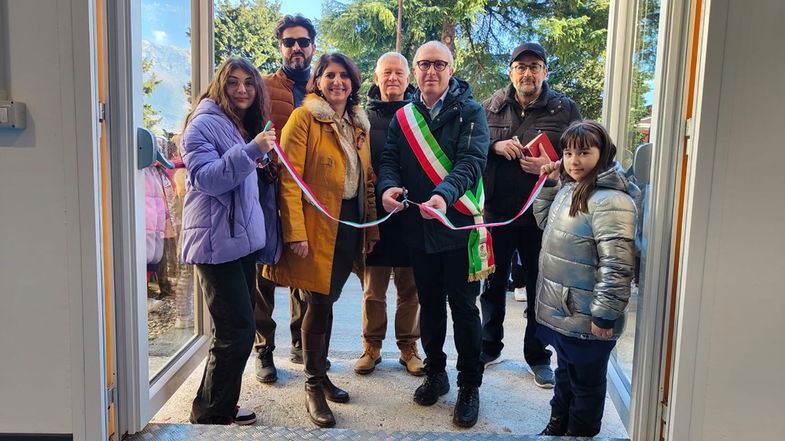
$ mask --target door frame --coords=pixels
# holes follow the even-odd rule
[[[611,360],[608,373],[609,393],[632,440],[655,439],[659,429],[661,414],[660,403],[664,382],[669,380],[664,377],[665,337],[667,331],[674,326],[668,313],[673,298],[669,288],[672,284],[674,263],[678,258],[678,250],[674,245],[677,224],[682,220],[678,217],[678,204],[681,192],[679,177],[682,172],[682,146],[687,124],[685,117],[685,96],[687,85],[683,78],[689,70],[690,16],[692,2],[661,0],[654,85],[655,91],[652,119],[651,141],[655,144],[651,168],[650,216],[643,226],[648,247],[642,260],[646,265],[640,288],[642,293],[636,322],[632,380],[628,384],[621,374],[615,361]],[[628,91],[632,77],[633,49],[637,4],[616,1],[610,4],[605,94],[604,120],[614,139],[620,140],[626,137],[627,117],[629,105]]]
[[[119,435],[132,434],[142,430],[153,416],[174,393],[207,354],[211,324],[202,301],[196,300],[194,309],[196,334],[174,358],[152,380],[149,375],[148,358],[147,314],[145,268],[144,240],[137,240],[144,237],[144,183],[136,166],[136,127],[142,125],[141,12],[141,0],[126,2],[107,2],[107,41],[108,53],[110,136],[112,172],[113,230],[114,245],[118,388],[117,413]],[[194,97],[200,93],[199,83],[192,82]],[[201,0],[191,0],[192,16],[196,13],[193,6]],[[193,26],[194,34],[201,33],[202,26]],[[197,44],[200,38],[193,37]],[[200,21],[206,19],[202,13]]]

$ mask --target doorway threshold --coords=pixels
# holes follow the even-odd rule
[[[274,440],[299,441],[304,440],[335,441],[579,441],[587,438],[505,434],[479,433],[412,432],[402,431],[377,431],[341,429],[295,428],[264,426],[260,425],[248,426],[227,426],[180,424],[157,424],[149,424],[143,431],[125,438],[128,441],[198,441],[219,440],[223,441]],[[629,441],[629,439],[594,437],[593,441]]]

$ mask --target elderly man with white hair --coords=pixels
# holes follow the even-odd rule
[[[457,363],[459,391],[452,422],[459,427],[471,427],[478,421],[480,388],[484,368],[480,361],[481,345],[481,321],[476,303],[481,280],[494,270],[490,251],[490,237],[484,228],[457,231],[448,228],[433,217],[434,213],[423,208],[405,207],[399,199],[403,196],[426,207],[438,210],[456,227],[483,223],[481,176],[485,167],[489,141],[489,133],[484,109],[473,99],[469,84],[452,76],[454,63],[450,49],[440,42],[432,41],[421,46],[414,55],[413,72],[418,87],[411,103],[398,110],[389,126],[377,187],[386,211],[403,210],[404,234],[402,239],[411,249],[410,255],[421,309],[420,326],[425,359],[426,380],[414,392],[414,401],[421,405],[431,405],[450,390],[446,371],[446,355],[443,350],[446,335],[447,313],[446,303],[449,302],[454,326],[454,340],[458,355]]]
[[[420,337],[418,297],[409,256],[409,250],[402,240],[404,234],[401,216],[394,216],[379,226],[380,239],[371,253],[366,256],[363,274],[364,288],[362,326],[363,352],[353,368],[357,374],[370,374],[381,361],[381,349],[387,326],[387,313],[386,292],[392,275],[397,294],[395,317],[395,337],[400,353],[399,363],[405,367],[408,373],[417,376],[424,375],[423,364],[417,349],[417,341]],[[409,84],[410,72],[406,58],[398,52],[387,52],[378,59],[374,75],[374,85],[369,89],[366,110],[369,116],[372,165],[374,172],[378,175],[389,124],[396,111],[411,101],[415,88]],[[386,215],[381,204],[377,204],[379,219]]]

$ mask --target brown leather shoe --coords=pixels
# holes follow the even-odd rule
[[[423,362],[418,353],[416,343],[412,343],[411,345],[401,349],[401,355],[399,359],[399,363],[404,366],[405,366],[408,373],[415,376],[421,376],[425,375]]]
[[[363,375],[370,374],[381,361],[380,351],[381,347],[376,345],[365,343],[364,346],[364,351],[361,357],[356,362],[354,368],[355,372]]]

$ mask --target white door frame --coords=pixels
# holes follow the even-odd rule
[[[66,2],[57,2],[58,32],[60,52],[62,94],[53,102],[60,102],[62,107],[51,110],[62,112],[64,145],[74,147],[74,151],[68,152],[62,157],[64,169],[74,171],[66,174],[65,189],[77,189],[73,193],[66,191],[66,214],[68,243],[66,264],[70,276],[65,282],[69,300],[68,306],[71,364],[71,405],[73,439],[80,441],[107,439],[107,405],[105,365],[103,279],[100,190],[99,151],[100,126],[98,119],[96,39],[95,7],[92,0],[71,0]],[[73,88],[67,91],[69,83]]]
[[[651,173],[650,215],[643,227],[648,246],[641,262],[646,264],[640,288],[642,293],[639,306],[642,313],[637,316],[632,380],[628,392],[626,382],[620,376],[614,363],[609,367],[609,391],[632,440],[655,440],[655,434],[659,428],[660,406],[665,349],[663,344],[667,327],[667,308],[672,275],[675,223],[680,220],[674,218],[678,179],[681,169],[681,156],[685,126],[684,111],[685,76],[689,70],[688,62],[690,2],[661,0],[660,10],[651,139],[654,144]],[[621,142],[626,138],[630,83],[632,79],[635,23],[637,13],[636,2],[615,1],[610,4],[605,93],[603,118],[613,138]]]
[[[115,277],[118,385],[118,435],[135,433],[143,429],[158,410],[177,389],[207,353],[210,325],[209,318],[195,321],[197,335],[151,383],[148,365],[148,341],[145,268],[145,253],[139,246],[145,234],[144,223],[144,184],[137,171],[136,144],[136,127],[142,125],[141,28],[141,4],[139,0],[123,2],[107,2],[107,43],[108,51],[110,135],[112,165],[113,213]],[[196,304],[195,317],[200,317],[201,303]],[[193,27],[195,35],[201,30]]]

